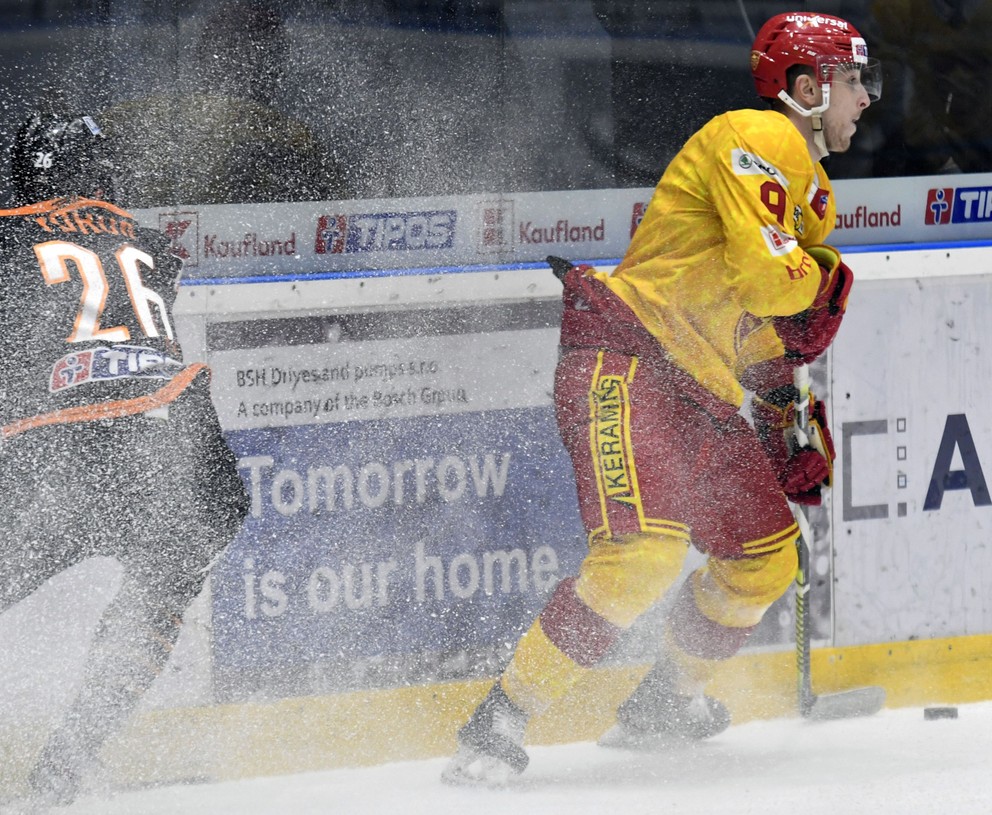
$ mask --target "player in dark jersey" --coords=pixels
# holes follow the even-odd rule
[[[103,614],[85,664],[81,689],[48,739],[27,781],[33,795],[52,803],[71,802],[105,741],[119,729],[165,664],[189,603],[199,594],[213,562],[237,532],[248,510],[248,498],[209,396],[209,370],[202,364],[184,364],[171,314],[181,267],[160,232],[138,228],[131,214],[112,204],[112,172],[100,126],[89,116],[63,116],[51,111],[32,115],[17,134],[11,153],[11,180],[17,206],[0,212],[0,401],[0,520],[5,532],[0,550],[0,612],[26,597],[52,576],[93,555],[113,556],[124,567],[120,590]]]

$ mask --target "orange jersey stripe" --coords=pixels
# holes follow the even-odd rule
[[[115,205],[105,201],[87,198],[78,198],[76,199],[53,199],[10,209],[0,209],[0,217],[15,216],[30,216],[59,211],[69,211],[86,207],[98,207],[106,209],[122,217],[134,220],[134,216],[129,212]]]
[[[12,422],[0,429],[0,437],[7,439],[34,428],[56,424],[63,424],[92,421],[140,414],[166,405],[176,400],[189,386],[199,373],[208,369],[204,363],[195,363],[182,370],[162,388],[148,395],[126,399],[78,406],[37,415]]]

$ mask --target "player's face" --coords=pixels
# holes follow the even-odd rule
[[[869,95],[861,81],[861,72],[856,68],[839,68],[834,71],[831,87],[829,107],[823,116],[824,134],[828,150],[832,153],[841,153],[848,150],[857,128],[857,122],[863,112],[870,104]]]

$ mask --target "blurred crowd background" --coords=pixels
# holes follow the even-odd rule
[[[750,0],[124,0],[0,0],[0,48],[5,69],[0,76],[0,138],[6,142],[29,107],[53,99],[96,116],[118,146],[122,195],[129,206],[316,200],[653,186],[682,142],[708,118],[730,108],[758,106],[747,63],[753,33],[768,16],[793,9],[839,14],[855,24],[884,65],[883,100],[866,111],[851,153],[829,159],[832,178],[856,178],[992,171],[992,97],[983,90],[992,51],[992,0],[890,0],[805,3]]]

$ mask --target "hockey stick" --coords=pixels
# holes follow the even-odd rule
[[[829,694],[819,695],[813,693],[811,671],[811,638],[809,601],[810,585],[810,563],[813,540],[812,528],[801,506],[794,504],[792,508],[800,533],[797,543],[798,565],[795,583],[796,649],[798,676],[798,710],[803,719],[825,720],[874,715],[885,705],[885,691],[882,687],[870,686]],[[808,366],[804,364],[794,370],[794,384],[798,392],[795,407],[795,427],[797,444],[801,447],[809,444],[809,406],[810,380]]]

